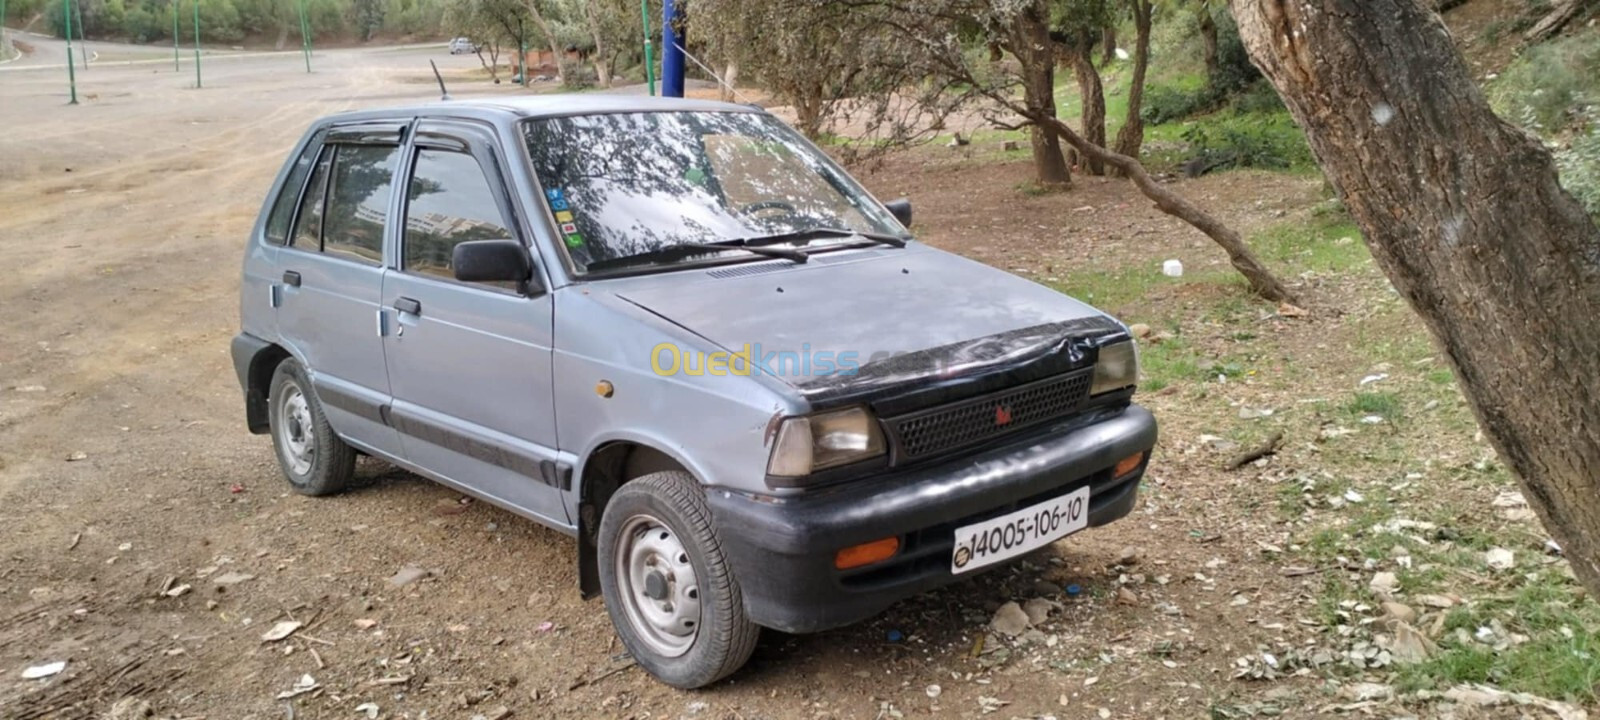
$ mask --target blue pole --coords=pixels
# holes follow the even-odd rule
[[[662,35],[662,95],[666,97],[685,97],[685,61],[683,49],[685,38],[683,31],[686,21],[673,0],[664,0],[664,13]]]

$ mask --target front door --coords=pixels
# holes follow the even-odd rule
[[[381,408],[389,402],[390,386],[384,359],[383,322],[380,302],[385,271],[383,252],[386,220],[391,211],[393,176],[398,165],[403,124],[396,122],[333,129],[320,152],[296,216],[294,231],[279,254],[283,295],[277,313],[280,336],[290,351],[304,362],[331,426],[353,446],[381,454],[400,456],[399,435],[383,421]]]
[[[466,283],[455,280],[451,264],[453,247],[462,241],[511,238],[526,242],[507,190],[503,163],[488,128],[465,121],[421,121],[417,128],[407,165],[399,260],[384,280],[383,305],[395,318],[395,330],[384,340],[393,402],[390,420],[399,431],[407,460],[461,487],[517,510],[569,525],[555,469],[556,439],[551,383],[553,302],[547,293],[527,293],[510,284]]]

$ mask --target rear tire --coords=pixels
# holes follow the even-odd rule
[[[742,668],[754,651],[760,628],[745,615],[741,590],[723,553],[700,484],[685,471],[661,471],[624,483],[605,507],[598,534],[598,559],[602,592],[617,634],[638,664],[666,684],[683,689],[699,689]]]
[[[348,486],[354,473],[356,452],[337,435],[326,419],[324,412],[304,369],[296,359],[288,358],[281,362],[274,372],[269,390],[268,403],[269,428],[276,453],[285,477],[296,492],[310,496],[321,496],[340,492]]]

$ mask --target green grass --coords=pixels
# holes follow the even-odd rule
[[[1400,418],[1403,410],[1400,398],[1396,394],[1389,392],[1357,392],[1346,406],[1346,410],[1351,414],[1360,417],[1375,415],[1391,421]]]
[[[1368,264],[1372,258],[1363,241],[1361,231],[1345,217],[1333,218],[1316,218],[1311,224],[1295,223],[1280,224],[1252,238],[1252,246],[1267,260],[1282,264],[1296,271],[1339,272],[1350,270]]]
[[[1446,617],[1445,632],[1439,643],[1441,652],[1421,663],[1400,667],[1397,685],[1403,690],[1432,689],[1462,683],[1486,683],[1505,689],[1591,705],[1600,701],[1600,607],[1578,595],[1575,584],[1565,578],[1547,577],[1525,584],[1510,594],[1485,596],[1469,606],[1452,609]],[[1458,627],[1469,634],[1497,619],[1508,633],[1526,635],[1529,640],[1500,650],[1475,640],[1462,642],[1455,631]]]

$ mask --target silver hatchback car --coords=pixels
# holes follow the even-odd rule
[[[1137,352],[1123,324],[1051,289],[914,241],[908,201],[880,203],[825,155],[772,115],[751,107],[676,99],[583,95],[448,103],[337,115],[314,123],[276,178],[244,253],[240,332],[231,345],[251,432],[270,433],[284,475],[295,490],[312,496],[338,492],[350,481],[357,454],[374,456],[576,537],[577,582],[585,598],[601,593],[619,636],[640,665],[669,685],[698,688],[734,672],[750,657],[761,627],[811,633],[869,618],[900,599],[1002,565],[1078,531],[1128,515],[1157,435],[1153,416],[1133,403]]]

